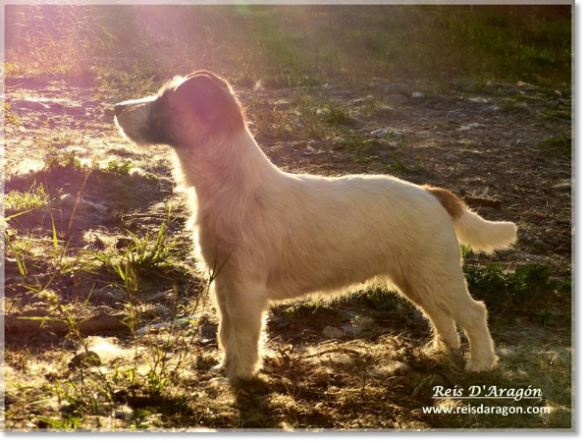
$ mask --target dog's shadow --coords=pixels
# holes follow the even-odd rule
[[[279,427],[269,402],[268,397],[272,391],[269,383],[260,378],[256,377],[254,379],[244,382],[239,382],[233,386],[235,402],[235,406],[240,412],[240,427],[248,429],[260,429],[275,428]]]

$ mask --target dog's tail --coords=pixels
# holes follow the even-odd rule
[[[471,248],[473,252],[484,252],[491,255],[495,250],[505,249],[513,245],[517,239],[517,228],[515,224],[511,222],[493,222],[485,220],[477,214],[466,207],[465,203],[451,192],[445,189],[428,186],[424,186],[425,189],[436,197],[452,218],[455,232],[460,243],[464,244]]]

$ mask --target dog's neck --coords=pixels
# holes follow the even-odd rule
[[[225,217],[239,217],[244,216],[250,199],[257,198],[261,194],[267,192],[274,184],[282,179],[285,175],[277,166],[273,164],[260,148],[249,130],[246,128],[238,133],[222,140],[211,140],[203,144],[176,150],[181,178],[184,185],[189,188],[194,188],[197,196],[197,219],[201,219],[207,213],[215,218],[222,217],[223,213]]]

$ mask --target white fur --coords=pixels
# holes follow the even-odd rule
[[[308,295],[329,296],[347,293],[349,288],[375,280],[395,289],[412,301],[430,318],[436,333],[436,345],[451,350],[458,349],[459,343],[455,322],[466,332],[471,346],[471,358],[465,366],[469,371],[491,370],[497,362],[487,325],[485,305],[470,298],[462,271],[458,237],[476,249],[490,251],[510,245],[515,239],[514,224],[492,224],[466,209],[462,218],[454,223],[448,213],[433,195],[419,186],[388,176],[348,176],[333,178],[285,173],[272,164],[246,129],[235,137],[191,150],[178,150],[180,176],[190,192],[195,218],[196,241],[208,266],[217,268],[215,289],[221,315],[220,344],[225,353],[222,365],[230,378],[250,378],[259,367],[259,341],[265,312],[270,302]]]
[[[505,249],[514,244],[517,238],[517,228],[515,224],[511,222],[492,222],[485,220],[476,213],[466,210],[461,218],[455,220],[454,225],[456,234],[460,242],[467,245],[475,252],[484,252],[491,255],[495,250]]]

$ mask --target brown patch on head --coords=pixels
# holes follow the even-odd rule
[[[152,106],[148,120],[143,131],[143,138],[154,144],[167,144],[177,148],[200,143],[212,137],[216,138],[227,137],[245,128],[245,117],[241,106],[228,83],[219,77],[208,71],[197,71],[185,77],[176,77],[161,88],[155,101]]]
[[[209,71],[197,71],[185,77],[184,81],[175,86],[170,96],[169,101],[176,111],[187,116],[194,117],[211,133],[222,133],[229,134],[244,128],[245,122],[242,108],[228,83],[224,80]]]
[[[458,219],[462,216],[465,206],[464,202],[449,190],[442,188],[425,185],[422,188],[434,195],[454,220]]]

